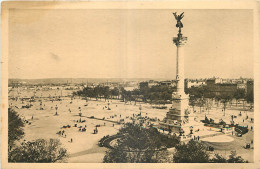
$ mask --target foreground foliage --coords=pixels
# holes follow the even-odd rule
[[[24,124],[22,120],[17,113],[17,112],[10,108],[8,110],[8,144],[9,146],[13,146],[15,141],[20,139],[24,136],[24,132],[22,127],[24,127]]]
[[[173,159],[175,163],[205,163],[209,162],[209,155],[205,146],[197,141],[192,140],[187,143],[188,144],[182,143],[184,144],[179,144],[175,147],[176,149],[176,151],[174,155],[173,154]]]
[[[218,154],[215,154],[213,158],[210,158],[210,157],[209,153],[204,145],[197,141],[191,140],[187,143],[179,144],[174,148],[176,148],[176,152],[173,155],[173,162],[178,163],[244,163],[248,162],[244,160],[241,156],[237,156],[236,152],[235,151],[231,151],[231,153],[227,159],[224,157]]]
[[[176,137],[169,137],[160,133],[155,128],[151,128],[145,129],[136,124],[132,124],[128,123],[125,128],[120,129],[117,135],[116,145],[111,149],[107,151],[104,157],[103,162],[108,163],[159,163],[164,162],[187,163],[243,163],[247,162],[241,157],[236,155],[236,152],[231,152],[231,155],[227,158],[224,157],[218,154],[212,155],[211,156],[205,145],[198,141],[191,140],[187,143],[179,142]],[[175,152],[172,154],[166,149],[174,146]]]
[[[222,156],[218,154],[215,154],[215,156],[212,160],[211,158],[211,162],[216,163],[248,163],[248,161],[245,161],[241,156],[237,156],[236,152],[235,151],[231,151],[231,154],[230,154],[228,159],[227,159]]]
[[[162,162],[167,161],[168,155],[166,149],[170,147],[174,146],[180,142],[175,138],[168,138],[167,136],[163,135],[156,130],[158,129],[151,128],[145,129],[136,124],[132,124],[128,123],[126,127],[120,130],[118,134],[123,136],[117,140],[117,145],[112,149],[107,152],[103,160],[106,163],[147,163]]]
[[[9,162],[29,162],[48,163],[55,162],[62,159],[67,156],[67,152],[65,148],[61,148],[61,144],[59,140],[55,139],[51,139],[47,141],[43,139],[37,139],[36,141],[32,141],[24,142],[18,147],[9,152],[8,157]]]

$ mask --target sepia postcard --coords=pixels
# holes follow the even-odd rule
[[[21,168],[29,169],[42,168],[225,168],[249,168],[260,169],[259,124],[259,18],[260,11],[259,1],[249,1],[33,1],[5,1],[1,3],[1,165],[2,169]]]

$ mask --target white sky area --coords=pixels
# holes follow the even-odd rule
[[[183,35],[188,37],[188,43],[184,46],[185,54],[185,78],[198,78],[217,77],[228,78],[253,77],[253,14],[251,10],[148,10],[104,10],[96,9],[90,10],[72,9],[68,10],[62,9],[51,10],[11,9],[9,15],[9,78],[22,78],[26,79],[43,78],[160,78],[175,79],[176,69],[176,47],[171,40],[177,34],[176,21],[172,13],[176,11],[180,14],[183,11],[185,16],[182,20],[184,27],[182,31]]]

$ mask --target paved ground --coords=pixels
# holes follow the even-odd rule
[[[86,118],[87,117],[94,116],[100,118],[104,118],[107,120],[118,121],[123,118],[126,121],[130,121],[128,117],[130,117],[134,114],[138,114],[139,112],[140,103],[134,104],[134,102],[126,104],[117,100],[113,100],[109,102],[110,111],[104,106],[108,106],[108,102],[101,100],[95,101],[95,99],[88,101],[88,106],[86,106],[86,101],[79,98],[74,99],[70,105],[71,98],[64,96],[62,101],[51,101],[47,98],[42,98],[42,106],[44,110],[40,110],[40,101],[32,102],[33,106],[28,109],[21,109],[22,105],[25,105],[29,102],[13,101],[9,100],[13,107],[17,105],[16,111],[25,119],[30,121],[32,125],[25,125],[25,140],[34,140],[38,138],[48,139],[51,138],[55,138],[60,139],[64,147],[66,147],[70,155],[67,161],[72,163],[97,162],[102,162],[104,154],[107,149],[103,147],[99,147],[97,143],[103,136],[116,134],[121,126],[111,122]],[[213,118],[217,123],[220,118],[227,122],[231,121],[231,115],[236,115],[235,122],[244,125],[248,125],[250,128],[253,124],[250,120],[253,116],[253,112],[246,112],[242,111],[242,116],[239,116],[240,110],[232,109],[225,110],[225,117],[221,109],[214,108],[209,111],[200,112],[198,107],[194,107],[196,111],[195,115],[200,119],[204,119],[205,113],[209,118]],[[223,150],[216,148],[216,152],[226,155],[230,154],[230,150],[236,150],[238,154],[250,162],[253,162],[253,149],[248,150],[243,148],[246,143],[250,143],[253,138],[253,132],[251,131],[242,137],[231,136],[235,140]],[[150,104],[141,103],[142,110],[141,111],[143,116],[148,116],[151,118],[158,118],[162,120],[166,116],[167,109],[153,109]],[[37,92],[38,96],[48,97],[50,95],[59,95],[63,94],[63,96],[70,94],[73,91],[55,91],[45,91]],[[31,97],[34,92],[20,91],[20,96],[24,96]],[[83,123],[78,123],[75,121],[80,120],[79,114],[81,108],[82,115],[81,120],[87,120]],[[92,133],[96,125],[100,125],[97,135]],[[79,126],[85,127],[86,124],[86,132],[79,132]],[[56,132],[64,130],[65,132],[63,136],[59,136]],[[61,129],[63,125],[68,125],[72,126],[71,128]],[[58,110],[58,116],[55,116],[55,108],[57,104]],[[211,131],[206,130],[201,130],[201,133],[206,133]],[[15,97],[15,90],[9,94]],[[73,127],[76,122],[78,127],[74,127]],[[246,116],[250,117],[245,121]]]

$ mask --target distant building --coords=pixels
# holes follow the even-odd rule
[[[215,91],[214,91],[217,97],[219,95],[228,94],[233,95],[237,90],[237,84],[224,83],[222,84],[216,84],[215,87]]]
[[[253,92],[254,88],[254,81],[252,80],[248,80],[247,83],[246,92],[249,93]]]
[[[148,84],[148,87],[151,88],[153,86],[155,86],[159,84],[159,82],[151,80],[150,80]]]
[[[198,87],[206,85],[206,82],[205,81],[193,80],[187,80],[185,81],[186,85],[185,83],[186,86],[184,87],[189,88],[194,87]]]
[[[123,88],[127,91],[133,91],[133,90],[138,88],[135,87],[125,87]]]
[[[171,86],[172,82],[173,81],[163,81],[159,82],[160,85]]]
[[[247,84],[245,83],[237,83],[237,89],[242,89],[246,91],[247,89]]]
[[[216,83],[216,79],[209,79],[207,80],[206,81],[206,85],[209,87],[214,87]]]
[[[228,94],[233,95],[237,90],[237,84],[229,83],[231,82],[230,80],[224,81],[221,82],[227,82],[225,83],[216,83],[216,79],[214,78],[212,79],[208,79],[206,82],[206,84],[208,88],[209,92],[210,92],[215,95],[217,96],[225,94]]]

